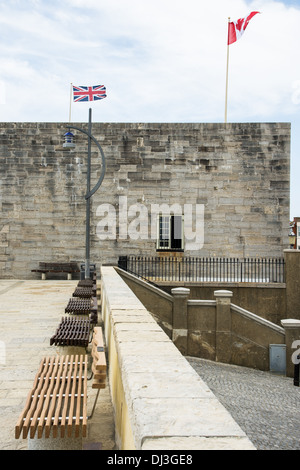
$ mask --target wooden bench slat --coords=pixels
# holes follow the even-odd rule
[[[62,361],[60,361],[60,366],[59,368],[57,377],[62,377],[62,379],[60,382],[57,378],[56,383],[53,379],[53,384],[55,383],[55,386],[53,390],[53,395],[52,399],[51,404],[49,407],[49,411],[46,419],[45,426],[45,437],[49,437],[50,436],[50,432],[52,421],[53,415],[55,411],[56,407],[59,408],[59,403],[57,403],[57,396],[59,389],[63,391],[63,386],[66,374],[67,374],[67,370],[68,369],[64,368],[64,365]],[[40,422],[38,428],[39,432],[39,436],[41,439],[42,435],[42,427]]]
[[[79,381],[78,383],[77,396],[76,416],[75,425],[75,437],[79,437],[80,427],[81,407],[81,398],[82,385],[82,381]],[[79,371],[79,372],[80,377],[83,373],[83,365],[81,360],[80,362]]]
[[[54,408],[56,399],[55,395],[51,401],[51,395],[55,393],[55,385],[56,385],[54,377],[59,376],[60,378],[63,365],[59,360],[59,355],[57,358],[51,372],[49,370],[49,376],[47,376],[47,382],[45,382],[45,387],[47,387],[47,393],[45,397],[40,397],[41,407],[39,411],[38,433],[38,437],[41,438],[42,436],[44,425],[46,434],[48,429],[50,428],[49,419],[51,420],[52,416],[52,411]],[[35,427],[31,431],[31,438],[33,438],[35,433]],[[47,417],[46,416],[49,407],[49,411]]]
[[[83,418],[82,423],[82,433],[85,437],[87,433],[87,421],[88,417],[87,410],[87,399],[85,400],[83,400],[82,413]],[[87,384],[88,380],[87,379],[88,368],[87,359],[86,361],[86,365],[84,373],[84,377],[85,377],[83,385],[83,394],[86,398],[88,395]]]
[[[52,424],[53,433],[53,437],[56,438],[58,433],[58,429],[59,421],[61,413],[61,409],[63,401],[63,397],[65,390],[66,386],[66,382],[68,373],[68,370],[65,366],[61,382],[61,386],[59,390],[59,394],[57,398],[57,405],[54,417],[53,426]],[[49,431],[46,432],[46,437],[49,437],[51,431],[47,432]],[[69,361],[69,357],[67,354],[66,359],[66,361],[70,362]]]
[[[67,408],[68,402],[66,399],[62,410],[61,417],[60,427],[61,431],[61,438],[64,438],[65,434],[65,426],[68,409]],[[68,396],[70,394],[71,384],[71,376],[70,371],[67,375],[66,395]],[[70,361],[72,364],[74,360],[74,356],[72,355],[71,355]]]
[[[69,412],[68,426],[67,428],[68,432],[68,436],[70,437],[72,432],[72,428],[73,416],[74,400],[75,400],[74,396],[76,388],[77,382],[76,384],[76,380],[73,380],[72,387]],[[74,370],[74,374],[75,378],[77,376],[78,362],[78,355],[76,355],[75,358]],[[71,430],[70,428],[71,426]]]

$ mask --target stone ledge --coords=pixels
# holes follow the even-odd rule
[[[105,323],[111,329],[110,340],[116,355],[110,365],[109,375],[115,410],[123,409],[117,431],[120,435],[119,442],[134,444],[136,450],[157,449],[163,448],[172,450],[185,449],[221,449],[254,450],[255,448],[246,435],[223,406],[182,355],[173,343],[158,325],[149,320],[150,313],[139,304],[137,309],[132,305],[137,305],[133,300],[133,293],[113,267],[102,267],[102,296],[104,300],[102,313]],[[132,440],[122,437],[122,430],[132,434]],[[120,398],[119,390],[124,390],[124,395]],[[129,448],[124,445],[123,451]]]
[[[249,449],[249,442],[248,438],[242,437],[214,437],[198,436],[176,437],[172,436],[172,437],[145,438],[142,444],[142,450],[170,450],[179,449],[183,451],[188,451],[193,449],[202,450],[242,450]]]

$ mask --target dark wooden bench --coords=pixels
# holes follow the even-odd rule
[[[83,280],[80,280],[77,285],[79,286],[77,287],[93,287],[96,283],[96,279],[87,279]]]
[[[68,302],[67,306],[65,308],[65,313],[69,313],[72,315],[88,315],[92,314],[93,316],[97,316],[98,308],[98,304],[97,297],[71,297]]]
[[[91,298],[85,298],[74,297],[70,298],[66,307],[65,308],[65,313],[73,314],[78,315],[89,315],[91,312],[93,302]]]
[[[73,297],[88,298],[94,297],[96,294],[96,289],[92,287],[88,286],[89,287],[83,286],[84,287],[78,286],[73,293]]]
[[[39,267],[40,268],[31,270],[33,272],[37,272],[42,274],[42,279],[46,279],[46,274],[49,273],[67,273],[68,277],[68,279],[72,279],[72,274],[81,272],[80,271],[78,265],[76,262],[41,262],[39,263]]]
[[[31,390],[28,395],[25,406],[19,417],[15,429],[15,438],[35,438],[50,437],[50,432],[52,438],[62,437],[86,437],[87,429],[87,420],[92,418],[93,412],[89,417],[87,411],[88,387],[88,355],[56,356],[50,357],[44,357],[41,362]],[[106,361],[102,331],[100,327],[95,326],[92,345],[92,367],[93,377],[92,388],[98,389],[93,409],[94,410],[100,389],[105,388],[106,384]]]
[[[90,342],[91,325],[91,321],[88,317],[88,319],[77,317],[62,317],[61,321],[54,335],[50,339],[50,345],[61,346],[77,346],[87,348]]]

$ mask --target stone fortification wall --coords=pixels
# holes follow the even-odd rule
[[[203,208],[204,239],[190,251],[186,243],[184,255],[190,256],[282,256],[283,249],[288,247],[290,137],[290,125],[283,123],[246,123],[226,124],[176,123],[93,123],[93,134],[102,146],[107,162],[106,176],[100,190],[92,197],[91,230],[91,261],[97,263],[115,263],[119,255],[139,254],[156,255],[156,241],[151,238],[151,205],[156,204],[179,204],[184,211],[184,204],[190,204],[195,214],[197,205]],[[76,149],[62,149],[63,137],[68,125],[63,123],[1,123],[0,128],[0,202],[1,214],[0,237],[0,277],[30,278],[37,275],[30,272],[41,261],[85,260],[85,202],[87,139],[84,134],[76,132]],[[97,234],[97,226],[105,221],[103,203],[115,210],[115,233],[102,241]],[[97,148],[93,146],[92,186],[99,179],[101,161]],[[142,224],[138,208],[147,212],[148,227]],[[127,220],[120,231],[120,217]],[[79,127],[88,128],[83,122]]]

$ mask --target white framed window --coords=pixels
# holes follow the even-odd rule
[[[157,248],[158,251],[184,251],[184,246],[183,217],[175,215],[158,215],[158,225]]]

